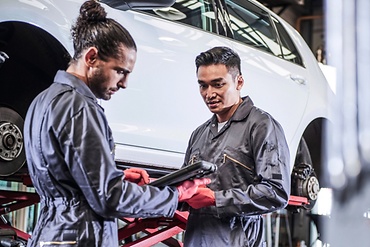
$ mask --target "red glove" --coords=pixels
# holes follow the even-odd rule
[[[148,173],[144,170],[139,168],[130,168],[123,171],[125,176],[124,179],[125,180],[136,183],[139,185],[149,184],[149,177]]]
[[[198,188],[197,192],[194,195],[194,196],[186,200],[185,200],[192,208],[197,209],[209,206],[211,206],[215,205],[215,196],[213,191],[208,188]]]
[[[179,202],[183,201],[190,198],[197,192],[198,186],[205,185],[211,183],[211,180],[208,178],[202,178],[198,179],[190,180],[184,182],[178,186],[177,185]]]

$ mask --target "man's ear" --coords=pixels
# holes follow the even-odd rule
[[[238,75],[236,79],[237,86],[236,88],[237,90],[241,90],[244,84],[244,80],[242,75]]]
[[[98,58],[98,51],[96,47],[89,47],[86,51],[84,56],[84,60],[87,66],[88,67],[93,67]]]

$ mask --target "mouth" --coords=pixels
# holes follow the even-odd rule
[[[210,101],[206,102],[206,103],[210,109],[217,108],[217,107],[220,103],[220,101]]]
[[[109,91],[108,89],[108,94],[111,95],[113,95],[116,91],[117,93],[118,89],[110,89]]]

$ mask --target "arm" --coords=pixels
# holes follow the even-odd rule
[[[270,212],[283,207],[287,204],[290,192],[290,180],[289,151],[282,128],[276,121],[267,114],[261,114],[259,110],[251,112],[247,122],[243,121],[237,121],[233,122],[227,132],[227,136],[215,143],[215,146],[208,146],[207,149],[202,148],[206,142],[212,138],[211,132],[203,128],[199,128],[192,133],[187,150],[185,158],[184,165],[188,164],[193,159],[203,159],[217,164],[219,169],[216,173],[211,176],[212,182],[208,187],[214,191],[215,195],[216,206],[204,208],[205,211],[211,211],[217,215],[249,215],[260,214]]]
[[[250,148],[252,151],[252,155],[254,162],[254,172],[252,181],[248,181],[246,187],[235,187],[230,189],[215,191],[217,213],[221,215],[224,214],[238,214],[249,215],[267,213],[284,207],[287,205],[290,192],[290,177],[289,154],[289,150],[286,142],[284,133],[280,125],[270,117],[258,119],[251,125],[249,138]]]
[[[166,187],[161,189],[149,186],[140,186],[123,180],[123,172],[117,169],[111,151],[112,146],[109,145],[110,131],[103,113],[93,109],[85,108],[77,113],[64,128],[59,139],[60,139],[65,157],[65,161],[70,171],[71,175],[81,190],[92,209],[98,214],[104,217],[148,217],[169,216],[173,215],[177,206],[178,194],[175,188]]]

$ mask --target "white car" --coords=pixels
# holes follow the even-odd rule
[[[243,94],[250,95],[255,104],[273,115],[283,126],[291,153],[291,167],[293,176],[292,194],[307,197],[312,203],[316,200],[319,187],[315,174],[321,174],[323,124],[328,117],[328,96],[330,89],[311,51],[298,33],[277,15],[254,0],[178,0],[174,3],[167,1],[123,1],[103,0],[104,5],[109,17],[116,19],[130,31],[138,45],[137,63],[126,90],[122,90],[109,101],[101,101],[115,138],[116,148],[115,153],[118,166],[138,166],[146,169],[155,177],[177,169],[181,167],[188,140],[192,131],[211,116],[199,93],[194,60],[199,53],[215,46],[229,46],[240,54],[245,84]],[[66,68],[73,50],[70,34],[70,28],[77,16],[79,8],[83,1],[77,0],[52,1],[48,0],[1,0],[0,8],[0,176],[5,177],[15,177],[26,170],[22,133],[23,121],[29,104],[38,93],[50,85],[57,70]],[[172,6],[162,8],[162,4]]]

